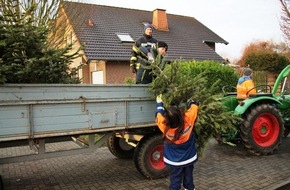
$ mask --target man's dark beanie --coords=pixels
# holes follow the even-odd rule
[[[157,44],[158,49],[159,47],[163,47],[167,49],[165,50],[168,50],[168,45],[163,41],[158,41]]]
[[[144,30],[145,32],[147,28],[149,28],[153,29],[152,25],[148,23],[144,25]]]

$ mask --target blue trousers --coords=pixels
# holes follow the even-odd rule
[[[186,189],[190,190],[194,190],[195,186],[194,187],[193,176],[193,172],[194,166],[195,165],[191,164],[183,167],[170,167],[170,190],[180,190],[181,188],[181,184],[183,184],[183,187]]]

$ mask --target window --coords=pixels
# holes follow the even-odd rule
[[[96,71],[92,72],[92,84],[104,84],[104,75],[103,71]]]
[[[133,38],[127,33],[117,33],[117,35],[121,41],[122,42],[134,42]]]

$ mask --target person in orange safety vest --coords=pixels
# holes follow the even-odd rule
[[[158,95],[156,99],[157,104],[156,117],[156,123],[160,130],[163,134],[164,142],[164,154],[163,158],[166,166],[170,167],[170,189],[177,190],[181,189],[181,185],[182,183],[184,188],[190,190],[194,190],[195,188],[193,180],[193,174],[194,164],[197,160],[197,152],[195,144],[195,140],[193,132],[194,124],[197,117],[198,111],[198,103],[192,100],[189,101],[188,104],[189,109],[185,113],[175,106],[169,106],[168,108],[164,108],[163,103],[161,99],[162,95]]]
[[[251,69],[249,68],[245,68],[244,70],[244,74],[243,76],[239,78],[237,85],[237,99],[247,99],[247,93],[250,94],[255,94],[257,93],[256,89],[252,89],[255,87],[254,82],[252,78],[253,78],[253,73]]]

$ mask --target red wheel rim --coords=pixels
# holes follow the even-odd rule
[[[150,164],[153,168],[157,170],[161,170],[165,168],[165,166],[163,158],[163,145],[159,145],[155,147],[154,148],[151,152],[149,160]]]
[[[273,114],[269,113],[265,113],[258,116],[253,125],[252,131],[252,135],[255,142],[257,144],[262,147],[268,147],[274,144],[276,141],[279,135],[280,130],[279,123],[277,119]]]

